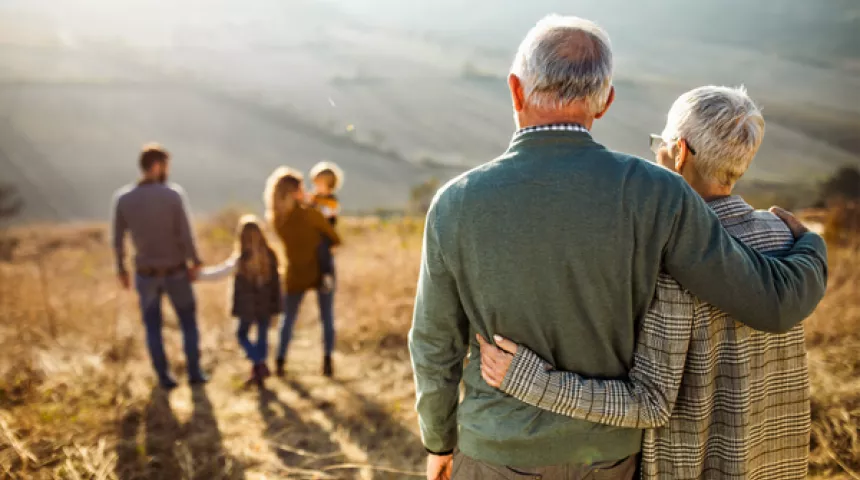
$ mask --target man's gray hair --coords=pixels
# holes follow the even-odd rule
[[[695,152],[694,165],[697,171],[703,178],[727,186],[733,186],[748,169],[760,146],[764,135],[765,122],[760,110],[748,95],[744,87],[703,86],[683,94],[675,102],[669,112],[666,126],[662,135],[666,141],[684,139]]]
[[[576,101],[584,101],[590,113],[596,115],[604,109],[610,93],[613,69],[613,62],[610,39],[605,31],[595,23],[578,17],[551,15],[542,19],[529,32],[520,45],[510,72],[519,78],[524,89],[526,102],[535,107],[545,109],[556,109],[563,108]]]

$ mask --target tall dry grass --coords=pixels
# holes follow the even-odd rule
[[[337,254],[341,277],[336,306],[338,323],[337,379],[333,382],[319,376],[319,329],[312,298],[306,300],[288,365],[292,376],[260,393],[241,390],[247,367],[234,340],[224,284],[197,286],[204,367],[213,373],[213,382],[204,389],[182,388],[167,395],[153,387],[134,295],[117,289],[103,225],[37,226],[9,231],[3,244],[9,252],[0,261],[0,478],[79,479],[401,478],[420,471],[423,456],[412,408],[414,393],[405,341],[410,322],[420,254],[421,222],[408,219],[387,222],[371,218],[346,221],[342,228],[348,244]],[[827,297],[806,325],[810,351],[814,425],[810,460],[811,474],[823,478],[860,478],[860,374],[860,294],[860,247],[849,241],[833,247],[830,253],[830,283]],[[238,212],[227,212],[201,225],[199,238],[203,257],[215,263],[229,254]],[[168,307],[164,334],[174,370],[182,379],[183,361],[176,322]]]
[[[830,244],[828,289],[826,297],[810,318],[805,321],[809,359],[812,395],[812,411],[813,425],[810,470],[812,474],[823,476],[841,476],[860,479],[860,267],[860,209],[857,204],[842,203],[821,214],[825,237]]]
[[[305,300],[288,365],[293,376],[260,394],[241,389],[249,369],[235,342],[233,320],[228,317],[226,282],[196,286],[204,368],[214,376],[206,388],[181,388],[167,395],[154,387],[134,293],[118,290],[103,225],[33,226],[5,233],[6,254],[0,265],[0,478],[41,479],[100,479],[397,478],[419,469],[423,455],[412,410],[414,395],[403,337],[409,324],[416,277],[419,222],[348,221],[344,227],[348,243],[338,259],[342,272],[337,300],[339,335],[335,382],[320,377],[320,336],[313,296]],[[199,228],[199,241],[203,257],[214,263],[230,255],[238,212],[225,212]],[[184,379],[184,360],[176,319],[165,300],[165,342],[174,373]],[[270,331],[270,344],[273,348],[278,334]]]

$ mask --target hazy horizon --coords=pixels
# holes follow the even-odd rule
[[[610,32],[616,57],[617,103],[595,128],[594,137],[611,148],[650,158],[646,134],[661,130],[669,104],[682,92],[703,84],[744,85],[763,108],[768,125],[763,147],[747,177],[770,182],[815,182],[842,165],[860,165],[860,3],[849,0],[808,1],[785,0],[705,2],[537,1],[499,7],[489,0],[461,4],[452,0],[405,2],[390,0],[209,1],[79,0],[59,4],[46,0],[0,0],[0,182],[18,184],[26,203],[25,220],[104,219],[111,192],[136,177],[136,151],[145,141],[160,140],[175,154],[174,179],[187,189],[195,210],[210,213],[233,203],[259,209],[263,179],[277,165],[286,164],[305,170],[322,158],[340,163],[348,173],[342,199],[350,211],[403,207],[412,186],[430,177],[447,178],[502,153],[514,128],[504,78],[519,40],[546,13],[574,14],[596,20]]]

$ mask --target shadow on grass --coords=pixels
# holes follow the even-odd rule
[[[285,474],[307,474],[324,466],[342,462],[344,456],[339,447],[319,426],[310,424],[303,420],[299,413],[282,401],[275,392],[263,387],[259,392],[259,412],[266,426],[263,435],[272,450],[282,462]]]
[[[350,438],[365,451],[370,464],[379,467],[388,467],[405,470],[414,470],[423,464],[426,453],[419,438],[415,433],[405,427],[387,411],[383,405],[363,395],[344,383],[337,380],[332,381],[336,390],[333,395],[327,395],[332,401],[315,396],[303,383],[293,379],[285,380],[285,384],[301,397],[311,402],[330,419],[338,428],[347,431]],[[373,478],[405,478],[401,475],[377,472]]]
[[[245,478],[244,466],[225,452],[213,407],[203,386],[192,387],[193,412],[189,423],[181,425],[170,406],[168,393],[158,387],[153,388],[148,402],[143,410],[133,409],[122,418],[119,425],[120,438],[117,447],[116,475],[121,480],[163,479],[192,480],[239,480]]]

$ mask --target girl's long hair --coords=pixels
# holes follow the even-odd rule
[[[291,213],[296,206],[297,202],[293,195],[301,185],[303,181],[303,175],[299,172],[288,167],[279,167],[268,177],[264,194],[264,201],[266,208],[266,219],[275,229]]]
[[[252,215],[245,215],[240,219],[237,231],[237,238],[234,253],[237,263],[237,274],[249,280],[258,285],[262,285],[271,278],[273,268],[277,268],[277,265],[273,265],[272,259],[276,257],[268,242],[258,219]]]

